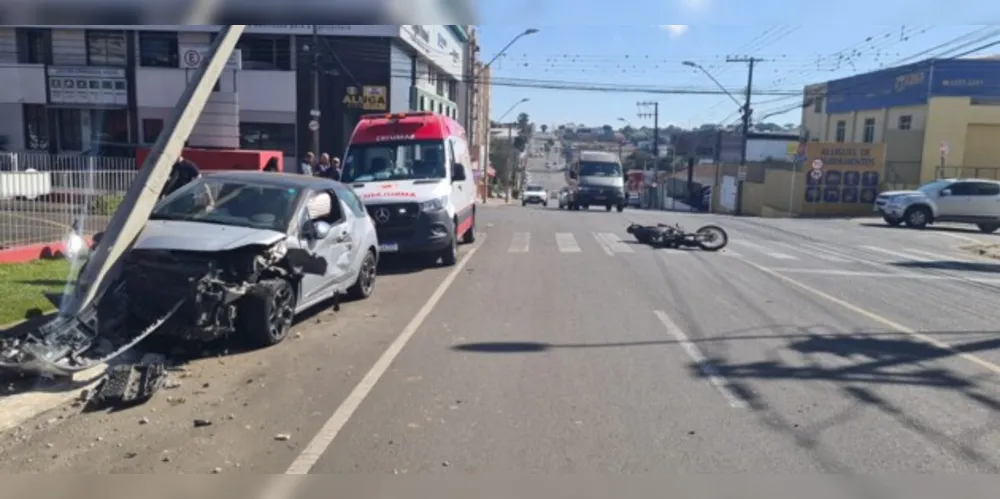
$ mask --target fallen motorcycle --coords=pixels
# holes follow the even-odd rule
[[[703,250],[713,252],[721,250],[728,244],[728,235],[725,230],[718,226],[712,225],[703,226],[693,233],[686,232],[679,224],[671,225],[666,224],[646,225],[631,223],[625,231],[634,236],[638,242],[657,248],[699,247]]]

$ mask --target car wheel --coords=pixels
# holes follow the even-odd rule
[[[617,212],[622,213],[625,208],[625,206],[623,205],[618,205],[617,208]]]
[[[917,229],[923,229],[931,220],[931,211],[925,206],[916,206],[908,209],[904,216],[905,223],[909,227]]]
[[[901,219],[892,218],[888,217],[883,217],[885,222],[889,225],[893,227],[897,227],[902,224],[903,220]]]
[[[1000,229],[1000,225],[994,224],[977,224],[977,226],[981,232],[989,234],[993,233]]]
[[[610,205],[606,205],[606,211],[610,212],[612,210],[612,206]]]
[[[290,282],[284,279],[270,279],[258,282],[244,297],[239,312],[240,322],[250,344],[256,347],[268,347],[279,343],[285,339],[294,319],[294,312],[296,299],[294,290]]]
[[[458,260],[458,255],[457,238],[452,236],[449,247],[443,250],[440,257],[441,261],[444,266],[455,266]]]
[[[476,229],[477,221],[475,208],[473,206],[472,219],[472,223],[468,230],[463,234],[462,239],[462,244],[473,244],[476,240]]]
[[[524,201],[522,201],[522,207],[526,206],[527,203]]]
[[[374,290],[377,274],[377,264],[375,254],[373,250],[369,250],[366,254],[360,268],[358,277],[354,284],[348,290],[348,297],[353,300],[362,300],[368,298]]]

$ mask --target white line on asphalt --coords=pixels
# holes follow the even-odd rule
[[[929,257],[937,261],[946,262],[976,263],[982,262],[982,260],[976,260],[972,258],[953,255],[946,255],[919,250],[911,248],[907,248],[908,252]]]
[[[934,234],[938,234],[963,240],[967,242],[970,242],[978,244],[984,244],[985,241],[972,237],[954,233],[947,231],[939,230],[937,231],[929,231],[922,233],[927,235]]]
[[[974,282],[986,284],[996,284],[1000,283],[1000,278],[981,278],[961,276],[909,273],[894,273],[876,272],[856,271],[833,269],[815,269],[795,268],[767,267],[775,272],[820,275],[838,276],[847,277],[876,277],[884,279],[936,280],[945,281],[951,281]]]
[[[665,312],[658,310],[653,312],[663,324],[667,330],[677,341],[693,361],[697,364],[699,369],[707,379],[724,397],[731,407],[739,409],[746,408],[747,404],[728,387],[724,379],[696,346],[672,320]]]
[[[773,251],[763,246],[740,239],[731,241],[735,244],[750,248],[776,259],[789,260],[798,260],[794,256],[783,253]]]
[[[732,257],[737,258],[743,258],[743,254],[727,249],[723,249],[720,253],[724,256]]]
[[[930,262],[932,259],[896,250],[890,250],[874,246],[862,246],[862,248],[899,258],[919,262]]]
[[[608,246],[607,242],[603,240],[601,233],[593,233],[594,238],[603,250],[610,256],[614,256],[614,251]]]
[[[824,248],[809,244],[800,244],[797,246],[786,243],[780,243],[786,247],[806,254],[808,256],[835,263],[845,263],[849,261],[848,259],[834,253]]]
[[[530,233],[524,232],[518,232],[513,234],[512,240],[508,252],[511,253],[526,253],[529,251],[530,241]]]
[[[979,366],[995,374],[1000,375],[1000,365],[988,361],[975,355],[960,351],[948,344],[928,335],[924,334],[870,311],[791,278],[781,273],[747,260],[741,260],[746,264],[800,289],[808,292],[842,307],[858,315],[882,324],[895,331],[906,334],[918,340],[948,352],[954,355]]]
[[[572,233],[555,233],[556,241],[559,251],[563,253],[578,253],[582,251]]]
[[[361,404],[371,392],[385,373],[463,270],[471,258],[482,245],[486,238],[480,238],[480,243],[471,249],[450,272],[415,315],[336,410],[316,435],[289,467],[285,473],[287,475],[300,475],[307,474],[327,450]]]
[[[619,239],[618,235],[614,233],[600,233],[600,237],[607,243],[607,247],[616,253],[633,253],[633,249]]]

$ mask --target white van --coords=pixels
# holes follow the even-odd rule
[[[353,132],[345,158],[341,181],[352,186],[362,199],[375,224],[382,254],[400,253],[426,256],[428,263],[440,261],[445,265],[454,265],[458,258],[457,244],[474,242],[476,231],[476,188],[465,130],[458,122],[446,116],[428,112],[364,115]]]

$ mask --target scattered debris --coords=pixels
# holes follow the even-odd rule
[[[221,467],[217,467],[212,470],[212,474],[219,474],[223,471]]]
[[[142,417],[141,419],[140,417],[139,424],[141,425],[145,425],[149,424],[150,420],[146,417]]]
[[[205,419],[195,419],[193,422],[193,426],[196,428],[200,428],[210,426],[213,424],[212,421]]]
[[[135,405],[148,401],[156,391],[161,388],[166,378],[165,366],[161,363],[153,364],[127,364],[111,367],[103,380],[96,390],[89,403],[91,409],[108,408],[114,406],[126,406]]]
[[[291,436],[288,434],[278,434],[273,438],[277,441],[286,441],[290,440]]]

